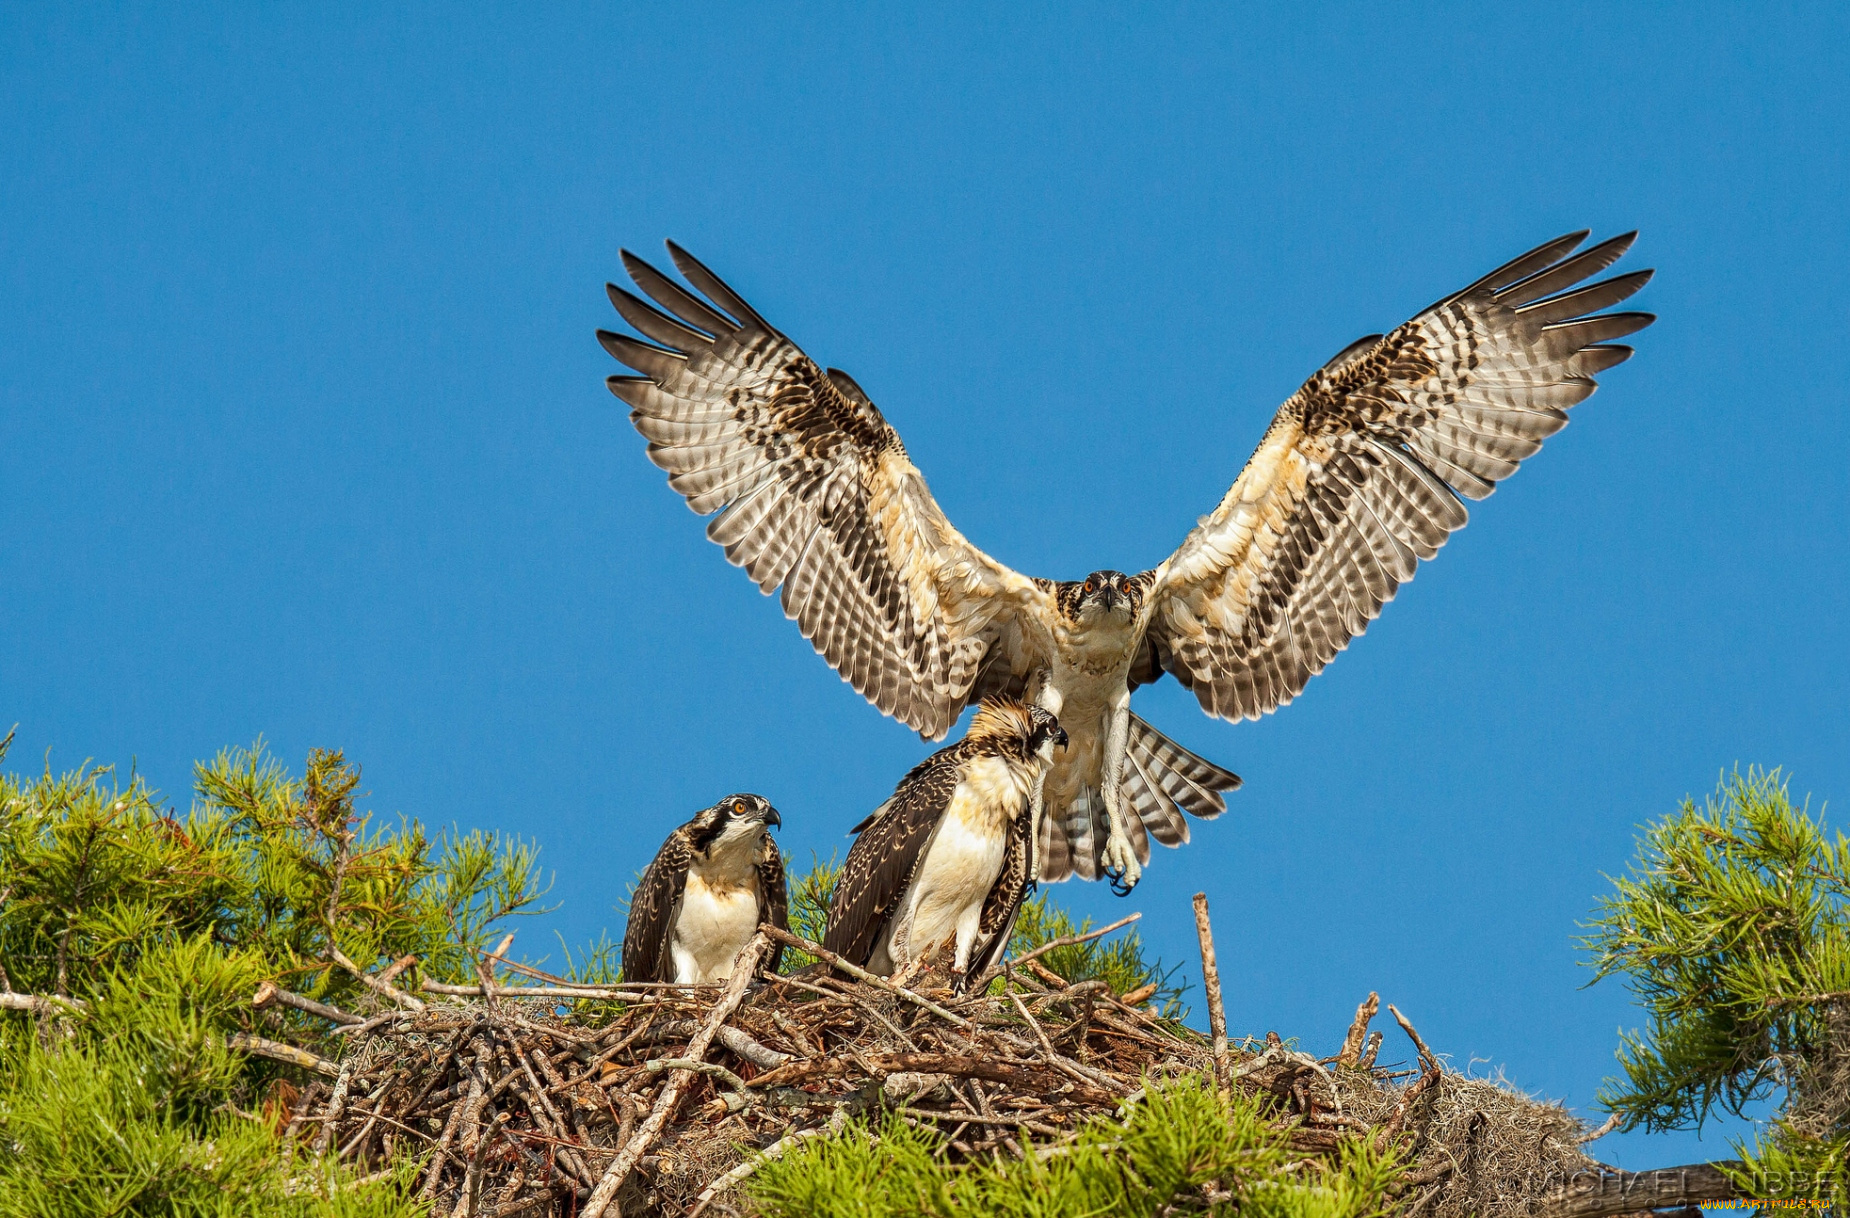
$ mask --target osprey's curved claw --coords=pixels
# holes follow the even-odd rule
[[[1104,874],[1114,894],[1120,897],[1126,896],[1139,884],[1142,869],[1133,846],[1128,839],[1114,833],[1109,838],[1103,849]]]

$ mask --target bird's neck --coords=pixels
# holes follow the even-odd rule
[[[1036,779],[1045,771],[1047,763],[1038,756],[1009,752],[977,758],[967,768],[965,781],[978,797],[978,806],[1001,813],[1009,821],[1026,810]]]
[[[1135,644],[1140,628],[1139,618],[1129,613],[1097,613],[1076,620],[1059,619],[1054,632],[1054,642],[1059,658],[1068,665],[1087,671],[1099,671],[1122,666],[1126,668],[1135,651]]]
[[[762,834],[761,831],[723,834],[704,851],[695,853],[690,867],[691,871],[710,881],[737,880],[755,872]]]

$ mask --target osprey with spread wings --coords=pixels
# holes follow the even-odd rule
[[[1386,333],[1347,346],[1284,403],[1232,488],[1159,567],[1132,576],[1104,570],[1072,583],[1024,577],[975,548],[946,519],[893,428],[848,374],[821,368],[707,268],[672,242],[667,248],[692,292],[625,250],[623,264],[651,303],[611,285],[614,307],[648,341],[600,330],[604,348],[639,375],[608,378],[671,484],[698,514],[720,513],[706,531],[768,594],[781,587],[782,608],[833,667],[872,703],[931,739],[942,738],[967,706],[992,693],[1025,698],[1056,714],[1072,740],[1048,773],[1035,814],[1038,876],[1047,881],[1104,874],[1128,892],[1149,856],[1149,837],[1174,846],[1189,836],[1181,811],[1212,817],[1240,780],[1164,737],[1129,711],[1131,690],[1171,673],[1217,718],[1254,719],[1293,699],[1467,519],[1461,499],[1481,499],[1567,421],[1566,410],[1594,392],[1594,375],[1629,358],[1632,349],[1612,342],[1655,320],[1643,312],[1602,312],[1644,286],[1649,270],[1584,284],[1630,248],[1630,233],[1580,251],[1585,231],[1542,244]]]

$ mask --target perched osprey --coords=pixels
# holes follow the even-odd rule
[[[1461,499],[1481,499],[1567,421],[1566,409],[1594,392],[1594,375],[1629,358],[1631,348],[1609,343],[1655,320],[1639,312],[1597,313],[1638,291],[1649,270],[1575,287],[1619,259],[1635,237],[1626,233],[1577,254],[1584,231],[1539,246],[1383,335],[1370,335],[1343,349],[1284,403],[1233,487],[1163,563],[1136,576],[1101,570],[1076,583],[1024,577],[975,548],[943,516],[895,431],[847,373],[822,369],[698,261],[670,242],[670,256],[704,300],[625,251],[628,273],[660,309],[612,285],[612,304],[649,342],[600,331],[606,350],[642,375],[608,378],[673,486],[697,513],[720,512],[706,531],[768,593],[782,585],[782,607],[830,664],[874,704],[932,739],[942,738],[965,706],[993,692],[1023,697],[1057,714],[1074,742],[1048,774],[1037,855],[1042,880],[1108,875],[1125,892],[1138,880],[1151,835],[1171,846],[1187,839],[1187,824],[1171,804],[1201,816],[1218,812],[1237,778],[1173,744],[1129,711],[1130,691],[1172,673],[1213,717],[1253,719],[1291,701],[1467,519]]]
[[[824,946],[878,974],[887,976],[903,965],[930,959],[947,945],[953,949],[952,971],[960,987],[986,969],[1006,946],[1023,898],[1031,884],[1030,797],[1069,735],[1049,711],[1012,699],[985,698],[963,739],[927,758],[903,778],[892,796],[861,823],[831,900]]]
[[[728,979],[734,958],[764,922],[787,928],[787,891],[780,854],[766,827],[781,824],[779,813],[761,795],[735,794],[704,810],[672,833],[644,873],[632,897],[623,948],[622,966],[624,980],[708,985]],[[774,948],[768,968],[774,972],[782,948]]]

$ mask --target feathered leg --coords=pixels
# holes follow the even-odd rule
[[[1103,757],[1102,791],[1109,827],[1108,838],[1102,853],[1105,874],[1116,894],[1122,896],[1134,889],[1141,877],[1141,866],[1126,826],[1122,806],[1122,780],[1128,743],[1130,715],[1130,697],[1128,688],[1117,696],[1112,707]]]
[[[1031,790],[1028,814],[1030,830],[1029,843],[1030,877],[1040,878],[1038,851],[1045,804],[1044,789],[1047,770],[1042,769],[1035,779]],[[1048,678],[1048,674],[1044,671],[1035,678],[1038,685],[1031,701],[1057,718],[1063,706],[1063,696]]]

